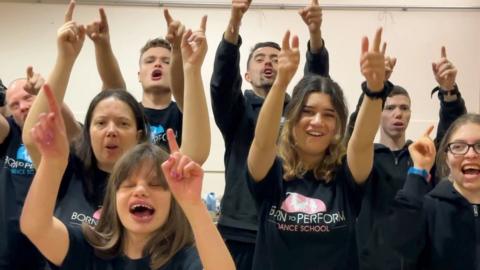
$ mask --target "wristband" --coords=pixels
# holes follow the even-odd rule
[[[373,99],[385,99],[387,95],[387,91],[385,91],[385,85],[384,88],[379,92],[372,92],[369,88],[368,90],[367,83],[365,82],[363,82],[361,88],[364,94],[370,98]]]
[[[408,174],[413,174],[421,176],[429,183],[430,181],[431,176],[428,171],[424,169],[420,169],[415,167],[410,167],[408,170]]]

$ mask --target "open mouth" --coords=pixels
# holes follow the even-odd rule
[[[270,78],[272,78],[274,76],[274,72],[273,69],[269,68],[266,68],[263,73],[265,77]]]
[[[473,165],[464,165],[461,170],[464,175],[469,176],[476,176],[480,175],[480,167]]]
[[[306,133],[310,136],[316,137],[320,137],[326,135],[322,132],[314,131],[307,131]]]
[[[146,203],[135,203],[130,206],[129,211],[136,219],[141,220],[147,220],[151,219],[151,218],[155,212],[155,209],[150,204]]]
[[[108,150],[115,150],[119,148],[119,146],[115,144],[109,144],[105,146],[107,149]]]
[[[161,79],[163,74],[161,70],[159,69],[155,69],[152,73],[152,78],[153,80],[157,80]]]

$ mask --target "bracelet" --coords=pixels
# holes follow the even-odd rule
[[[431,176],[429,172],[428,171],[424,169],[420,169],[415,167],[410,167],[408,170],[408,174],[413,174],[421,176],[429,183],[430,181]]]
[[[361,90],[362,88],[363,93],[367,96],[372,99],[385,99],[387,94],[385,90],[385,85],[381,92],[372,92],[369,88],[368,90],[367,84],[368,83],[364,82],[362,84]]]

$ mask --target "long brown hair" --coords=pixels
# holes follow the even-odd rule
[[[136,146],[128,152],[120,159],[116,163],[108,182],[102,210],[102,214],[97,226],[93,227],[84,224],[82,229],[87,241],[94,247],[96,255],[101,258],[110,259],[123,254],[125,229],[121,222],[117,213],[116,204],[116,194],[122,182],[127,179],[143,165],[147,164],[151,164],[151,170],[156,173],[160,186],[168,190],[168,185],[161,169],[161,164],[169,158],[168,153],[159,147],[149,143],[144,143]],[[150,264],[152,269],[158,269],[166,263],[180,250],[185,246],[193,244],[193,233],[186,217],[179,205],[172,195],[167,221],[159,228],[154,233],[144,248],[143,252],[144,256],[150,256]]]
[[[293,129],[299,120],[303,108],[308,98],[311,93],[323,93],[328,95],[335,110],[337,115],[336,132],[334,139],[327,148],[324,158],[313,170],[316,179],[322,179],[328,182],[333,178],[333,173],[336,166],[340,165],[345,154],[345,148],[343,143],[346,126],[348,111],[342,90],[339,85],[332,80],[328,78],[315,75],[310,75],[304,77],[295,87],[292,94],[292,98],[286,108],[285,115],[285,120],[280,137],[279,144],[279,156],[283,159],[284,179],[290,180],[296,177],[302,177],[308,170],[301,160],[295,147],[296,143],[293,133]]]
[[[469,113],[463,115],[454,121],[451,125],[447,130],[438,148],[436,160],[436,164],[437,168],[436,167],[437,178],[441,179],[448,176],[450,174],[450,170],[446,163],[448,147],[448,145],[451,141],[452,136],[457,132],[460,128],[469,123],[480,125],[480,115],[478,114]]]

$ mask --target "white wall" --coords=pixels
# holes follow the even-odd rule
[[[478,112],[480,103],[480,55],[477,51],[480,47],[480,10],[466,11],[440,10],[417,11],[362,11],[324,10],[323,36],[330,53],[331,76],[343,87],[352,110],[360,93],[359,85],[362,79],[359,69],[360,40],[363,35],[372,36],[377,26],[384,26],[384,37],[388,44],[388,53],[399,58],[392,80],[409,90],[412,98],[412,117],[407,136],[414,139],[421,133],[428,123],[436,123],[439,108],[437,98],[430,99],[430,90],[436,85],[431,70],[431,62],[439,58],[441,45],[447,46],[448,56],[460,70],[457,80],[470,112]],[[34,4],[0,3],[0,77],[6,82],[22,76],[27,65],[33,65],[35,69],[47,76],[52,67],[56,54],[56,29],[61,26],[66,5],[52,4]],[[166,30],[162,10],[157,7],[107,6],[106,10],[109,18],[113,47],[121,66],[128,87],[137,98],[141,96],[141,88],[137,79],[139,49],[149,37],[163,36]],[[270,40],[279,42],[285,30],[289,29],[300,36],[303,55],[308,37],[307,30],[303,22],[294,10],[266,10],[252,9],[245,16],[241,30],[243,39],[241,68],[244,73],[247,53],[255,42]],[[82,119],[92,97],[98,92],[101,85],[96,70],[93,46],[87,39],[73,71],[66,100],[78,118]],[[204,82],[208,97],[209,82],[212,70],[214,53],[230,14],[228,9],[216,9],[204,10],[192,8],[171,8],[171,15],[183,21],[188,27],[197,28],[202,14],[209,14],[207,33],[209,49],[203,70]],[[204,167],[208,171],[203,190],[223,193],[223,140],[211,117],[213,133],[211,155]],[[87,24],[98,17],[97,7],[78,5],[74,18],[80,23]],[[298,81],[302,75],[300,70],[293,81]],[[474,4],[478,1],[465,0],[464,4]],[[440,3],[436,1],[425,0],[425,4]],[[396,3],[413,3],[409,0]],[[292,0],[296,5],[300,0]]]

